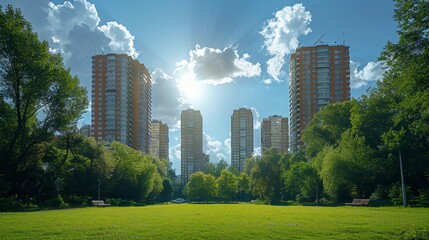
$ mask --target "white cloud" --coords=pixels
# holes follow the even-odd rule
[[[286,6],[281,10],[276,12],[274,18],[268,20],[260,33],[265,38],[264,45],[268,53],[272,58],[267,61],[267,72],[272,76],[275,81],[280,82],[280,77],[284,76],[282,68],[285,63],[285,57],[297,48],[299,44],[298,38],[302,35],[306,35],[312,31],[309,25],[311,21],[311,14],[309,11],[305,11],[305,7],[301,4],[296,4],[292,6]]]
[[[267,85],[269,85],[273,83],[273,80],[271,79],[265,79],[261,82]]]
[[[184,100],[178,87],[178,80],[172,77],[167,74],[160,68],[156,68],[151,74],[153,80],[152,85],[152,118],[155,119],[160,120],[168,124],[170,131],[178,131],[180,128],[180,118],[181,110],[190,107]]]
[[[223,159],[228,162],[230,159],[231,152],[230,147],[230,138],[227,139],[222,142],[204,132],[203,133],[203,144],[204,150],[203,150],[205,153],[210,155],[210,162],[217,162]]]
[[[261,126],[261,122],[259,120],[260,114],[257,112],[256,108],[252,107],[251,106],[252,116],[253,114],[253,119],[254,129],[259,129]]]
[[[180,174],[180,169],[181,163],[180,158],[181,160],[181,147],[180,143],[178,144],[173,146],[169,148],[169,161],[173,163],[173,168],[176,169],[176,174]]]
[[[361,66],[361,63],[357,62],[350,61],[350,84],[353,89],[359,88],[368,84],[368,82],[375,81],[382,81],[383,79],[383,74],[385,70],[385,67],[382,62],[368,62],[366,66],[365,66],[360,70],[357,69]]]
[[[199,81],[202,81],[208,84],[216,85],[230,83],[234,81],[234,78],[241,77],[248,77],[246,78],[260,76],[261,70],[259,63],[254,64],[249,61],[250,55],[245,53],[240,57],[238,50],[234,47],[227,47],[222,50],[213,48],[205,47],[202,48],[197,44],[194,50],[189,51],[190,60],[183,60],[176,63],[176,68],[175,75],[183,75]]]
[[[99,26],[98,29],[104,33],[110,40],[109,44],[110,48],[113,52],[119,52],[126,53],[135,59],[137,58],[139,54],[134,47],[134,41],[135,37],[129,32],[127,28],[123,25],[113,21],[114,22],[107,22],[107,25]]]

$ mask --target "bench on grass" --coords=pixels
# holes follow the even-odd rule
[[[94,206],[104,206],[102,207],[106,206],[110,206],[110,204],[103,203],[105,202],[102,200],[93,200],[91,201]]]
[[[353,199],[352,203],[345,203],[345,205],[356,206],[368,206],[370,199]]]

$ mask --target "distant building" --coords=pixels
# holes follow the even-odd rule
[[[186,185],[189,180],[189,177],[194,173],[200,171],[204,171],[206,157],[203,153],[203,137],[202,120],[202,116],[199,110],[188,109],[181,112],[181,182],[183,186]]]
[[[92,57],[92,100],[91,135],[97,140],[104,140],[107,146],[114,141],[118,141],[135,149],[147,153],[149,149],[149,142],[151,111],[151,77],[145,66],[138,61],[125,54],[108,54],[106,55],[96,55]]]
[[[253,115],[251,109],[240,108],[233,111],[231,118],[231,165],[240,171],[240,172],[244,170],[244,165],[245,159],[251,157],[254,151],[253,128]]]
[[[295,151],[304,144],[301,139],[303,131],[316,113],[323,107],[331,103],[342,102],[350,99],[350,68],[349,47],[342,45],[328,46],[330,45],[318,45],[309,47],[300,47],[290,56],[289,71],[289,78],[290,128],[290,150]]]
[[[261,125],[261,140],[262,152],[270,148],[274,148],[278,149],[282,153],[287,153],[289,146],[288,122],[288,118],[283,117],[275,115],[268,118],[264,118]]]
[[[151,125],[151,133],[150,135],[151,137],[149,149],[149,154],[153,156],[157,157],[160,159],[164,159],[168,160],[169,158],[169,138],[168,125],[157,120],[152,120]]]

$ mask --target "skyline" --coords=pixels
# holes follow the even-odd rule
[[[382,76],[377,57],[388,40],[396,42],[396,25],[393,20],[393,2],[387,1],[372,2],[368,1],[351,2],[331,1],[324,2],[296,1],[236,1],[232,3],[225,1],[213,1],[202,3],[195,1],[184,1],[179,5],[173,1],[140,3],[136,1],[129,1],[125,4],[117,2],[89,1],[72,1],[68,3],[61,1],[40,1],[31,4],[24,0],[12,1],[6,0],[4,4],[9,3],[22,9],[24,15],[32,24],[41,39],[48,40],[53,52],[62,52],[66,66],[71,67],[72,73],[79,76],[82,84],[90,91],[91,55],[112,52],[125,52],[135,57],[150,70],[153,80],[153,107],[152,118],[168,123],[170,130],[170,158],[177,173],[180,168],[180,133],[179,129],[180,111],[189,107],[200,110],[204,120],[204,152],[211,155],[211,162],[223,157],[230,164],[230,117],[234,109],[242,107],[251,108],[254,116],[254,140],[256,153],[260,152],[260,126],[263,118],[275,115],[289,117],[287,66],[291,52],[299,45],[310,46],[324,34],[321,41],[328,44],[344,43],[350,47],[352,82],[352,97],[358,98]],[[90,114],[86,113],[83,121],[90,124]],[[278,65],[282,58],[284,62],[279,72]],[[195,77],[195,81],[183,76]],[[215,64],[217,60],[224,64]],[[288,35],[283,30],[290,30]],[[272,59],[272,64],[266,63]]]

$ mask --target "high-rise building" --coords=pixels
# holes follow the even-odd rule
[[[92,97],[91,136],[98,140],[104,140],[107,146],[114,141],[118,141],[135,149],[148,153],[150,128],[151,110],[151,77],[145,66],[138,61],[125,54],[109,54],[105,55],[96,55],[92,57]]]
[[[289,83],[290,123],[290,147],[292,151],[296,151],[303,143],[301,139],[303,131],[316,113],[320,111],[320,109],[328,104],[332,103],[345,101],[350,99],[350,71],[349,46],[337,45],[333,46],[327,45],[318,45],[309,47],[301,47],[296,50],[295,53],[291,54],[289,66]]]
[[[202,120],[202,116],[199,110],[188,109],[181,112],[181,182],[183,186],[186,185],[189,180],[189,177],[194,173],[200,171],[204,171],[206,157],[203,153],[203,139]]]
[[[151,130],[150,138],[151,137],[149,149],[149,154],[158,158],[168,160],[169,158],[169,144],[168,125],[157,120],[153,120],[152,119],[150,131]]]
[[[288,118],[283,117],[275,115],[263,119],[261,127],[261,140],[262,152],[270,148],[274,148],[278,149],[282,153],[287,153],[289,146],[288,122]]]
[[[240,108],[233,111],[231,118],[231,165],[240,171],[240,172],[244,170],[244,165],[245,159],[251,157],[254,151],[254,146],[253,123],[253,115],[251,109]]]

